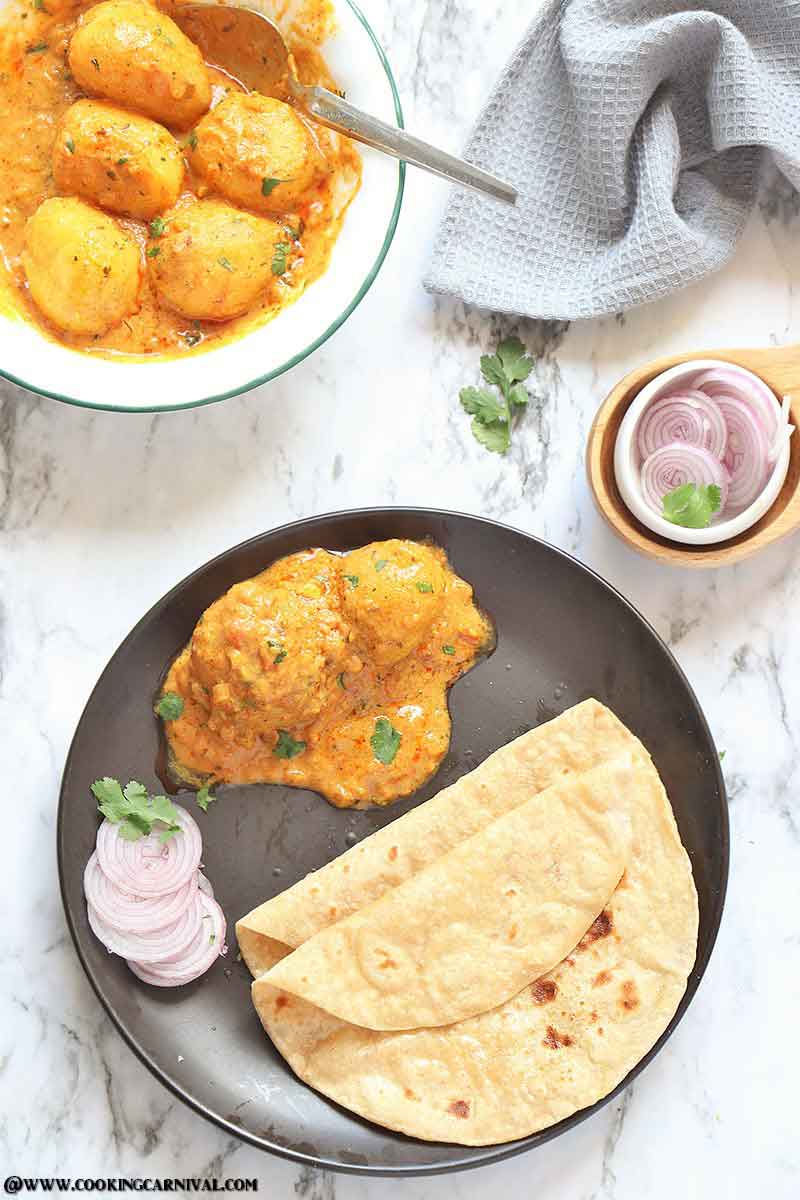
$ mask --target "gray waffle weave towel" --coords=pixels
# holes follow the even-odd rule
[[[424,286],[482,307],[537,317],[569,319],[607,314],[657,299],[720,267],[730,256],[755,199],[760,162],[767,149],[795,188],[800,186],[800,0],[717,0],[704,6],[671,0],[549,0],[504,72],[479,119],[465,152],[470,160],[512,181],[521,193],[515,210],[460,189],[452,191]]]

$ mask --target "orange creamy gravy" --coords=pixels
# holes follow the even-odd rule
[[[0,309],[20,314],[52,339],[76,349],[107,357],[176,356],[211,348],[235,339],[273,318],[324,273],[348,206],[360,187],[361,159],[351,141],[319,126],[309,126],[331,172],[304,196],[302,204],[275,219],[300,236],[292,239],[291,266],[267,298],[242,316],[223,322],[193,321],[173,311],[158,300],[147,270],[148,223],[111,214],[138,243],[143,257],[139,310],[102,335],[75,335],[52,327],[31,299],[21,261],[25,224],[43,200],[59,194],[53,179],[51,162],[57,124],[69,106],[84,95],[72,78],[65,59],[69,40],[81,14],[94,5],[86,0],[43,0],[43,6],[14,0],[0,22],[0,230]],[[287,35],[301,81],[337,89],[318,50],[291,33]],[[190,131],[171,131],[185,150],[186,171],[183,191],[177,203],[212,194],[191,168]],[[212,109],[230,90],[243,90],[226,75],[209,67],[213,91]],[[310,0],[304,19],[307,29],[318,7],[320,28],[329,26],[327,0]],[[169,3],[157,6],[168,13]]]
[[[269,782],[313,789],[339,807],[388,803],[417,789],[435,772],[448,748],[451,728],[446,690],[493,646],[494,630],[475,604],[470,586],[452,571],[440,547],[396,540],[368,545],[341,557],[317,548],[283,558],[253,579],[236,585],[202,614],[189,644],[171,666],[162,689],[182,696],[184,707],[180,718],[165,722],[171,768],[177,778],[196,784],[204,780],[238,783]],[[401,737],[393,762],[383,763],[376,755],[373,740],[378,719],[385,718]],[[304,747],[292,757],[279,757],[280,749],[299,741]]]

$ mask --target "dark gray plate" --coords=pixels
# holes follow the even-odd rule
[[[88,979],[123,1037],[151,1071],[179,1097],[232,1134],[263,1148],[315,1166],[376,1174],[424,1174],[487,1163],[541,1144],[590,1115],[599,1104],[525,1140],[483,1150],[417,1141],[359,1120],[297,1081],[265,1037],[249,1000],[249,974],[237,957],[232,928],[235,919],[470,770],[493,750],[542,721],[590,695],[608,704],[650,749],[671,797],[680,832],[692,861],[700,908],[699,954],[681,1005],[662,1038],[616,1091],[632,1078],[664,1043],[692,999],[707,964],[721,918],[729,861],[727,806],[717,753],[693,692],[667,648],[640,615],[598,576],[553,547],[509,528],[482,519],[439,511],[400,508],[353,511],[296,522],[235,547],[192,574],[152,608],[117,650],[92,693],[73,740],[62,783],[57,832],[60,881],[68,923]],[[82,888],[82,871],[94,847],[98,819],[88,786],[104,773],[157,787],[158,728],[150,704],[168,662],[188,639],[199,614],[231,584],[253,575],[283,555],[314,545],[340,551],[386,537],[432,538],[445,548],[456,571],[474,585],[478,601],[497,622],[498,649],[453,687],[453,744],[438,774],[415,796],[382,810],[355,812],[334,809],[316,794],[274,786],[225,787],[206,815],[195,811],[203,833],[206,870],[229,921],[230,953],[198,981],[184,988],[160,990],[141,983],[94,938],[88,926]]]

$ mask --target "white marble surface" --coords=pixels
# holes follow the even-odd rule
[[[587,495],[582,459],[587,429],[596,406],[618,376],[654,354],[702,346],[790,342],[800,334],[800,219],[796,197],[769,185],[734,264],[709,282],[646,311],[568,329],[522,324],[430,300],[418,284],[444,196],[441,184],[411,172],[397,239],[377,283],[350,321],[317,355],[271,386],[207,409],[159,416],[92,414],[0,386],[0,710],[5,820],[0,852],[3,919],[0,925],[0,1161],[4,1174],[258,1176],[261,1196],[382,1200],[392,1189],[410,1200],[515,1196],[568,1200],[725,1200],[754,1194],[784,1200],[800,1195],[797,1089],[798,1055],[800,816],[794,778],[800,735],[800,644],[796,632],[800,579],[797,537],[732,570],[689,573],[663,568],[626,550],[600,522]],[[669,642],[697,690],[725,758],[733,842],[731,885],[720,940],[695,1002],[667,1048],[622,1099],[553,1144],[500,1165],[453,1177],[392,1182],[312,1173],[234,1142],[175,1101],[143,1068],[113,1031],[83,977],[65,929],[56,880],[54,832],[58,783],[69,740],[92,683],[125,632],[162,593],[198,563],[250,535],[295,517],[375,502],[438,505],[491,515],[549,539],[589,563],[630,597]],[[458,146],[500,65],[523,30],[530,4],[517,0],[487,6],[478,0],[363,0],[396,70],[409,124],[447,145]],[[459,386],[475,380],[478,353],[512,330],[542,353],[535,377],[539,393],[504,460],[475,445],[456,399]]]

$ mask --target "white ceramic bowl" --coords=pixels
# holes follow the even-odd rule
[[[646,407],[668,389],[704,370],[719,368],[735,371],[746,379],[765,382],[751,372],[732,363],[709,359],[699,359],[678,365],[662,373],[645,386],[627,410],[619,428],[614,453],[614,466],[617,485],[624,502],[636,518],[651,531],[675,542],[697,545],[715,544],[736,537],[756,523],[776,500],[787,474],[790,458],[790,448],[788,438],[764,489],[751,505],[735,516],[700,529],[691,529],[676,525],[657,515],[644,499],[641,487],[639,465],[635,434],[638,423]]]
[[[338,329],[365,295],[376,276],[391,243],[399,216],[404,185],[404,166],[388,156],[363,148],[363,176],[361,188],[350,206],[326,271],[299,299],[270,322],[226,346],[171,361],[137,362],[113,361],[72,351],[43,337],[34,326],[19,318],[0,315],[0,374],[29,390],[80,406],[121,411],[152,412],[192,407],[224,399],[277,377],[308,356]],[[352,0],[336,0],[337,33],[322,49],[334,76],[357,106],[393,124],[403,125],[400,101],[389,64],[371,28]]]

